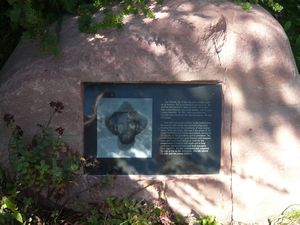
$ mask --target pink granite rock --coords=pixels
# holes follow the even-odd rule
[[[95,190],[79,196],[79,200],[72,205],[81,203],[84,208],[89,201],[95,201],[109,195],[127,196],[131,195],[148,199],[158,198],[157,188],[163,187],[170,205],[175,210],[187,215],[193,212],[200,214],[215,214],[220,221],[227,222],[234,221],[267,223],[267,218],[282,211],[289,204],[300,203],[299,189],[300,185],[300,139],[300,97],[299,77],[287,38],[281,26],[262,8],[256,7],[249,13],[230,2],[209,0],[197,1],[172,0],[155,9],[156,19],[127,18],[126,24],[122,30],[101,31],[95,35],[89,35],[78,32],[76,17],[64,17],[60,39],[61,54],[57,58],[40,53],[35,42],[26,42],[20,43],[2,70],[0,77],[0,109],[1,119],[6,111],[15,114],[18,122],[28,134],[35,132],[35,123],[44,121],[48,116],[48,103],[53,100],[59,100],[65,103],[66,109],[63,115],[55,117],[55,123],[65,127],[65,139],[79,151],[83,153],[83,130],[81,88],[80,84],[85,81],[102,82],[137,82],[152,81],[156,82],[217,81],[222,83],[224,95],[222,133],[222,153],[220,173],[215,175],[171,176],[120,176],[116,178],[111,189],[102,191]],[[2,120],[0,126],[1,141],[0,146],[0,158],[2,162],[7,161],[7,150],[8,132]],[[73,187],[73,193],[102,178],[86,177]]]

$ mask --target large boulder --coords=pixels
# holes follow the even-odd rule
[[[170,0],[155,8],[156,19],[126,18],[126,25],[120,30],[99,31],[95,36],[79,33],[77,25],[77,17],[64,17],[60,37],[61,54],[56,58],[40,52],[35,41],[25,41],[20,43],[2,70],[0,77],[0,107],[1,119],[6,111],[15,114],[16,119],[28,135],[35,132],[35,124],[46,120],[48,116],[48,103],[53,100],[61,100],[65,105],[65,113],[56,117],[54,123],[65,127],[65,139],[80,152],[83,152],[83,131],[81,82],[127,82],[214,81],[222,83],[224,97],[222,131],[222,147],[221,170],[219,174],[186,176],[120,176],[115,179],[112,186],[109,190],[86,192],[78,197],[77,205],[81,203],[84,208],[86,204],[110,195],[124,196],[128,195],[152,199],[158,198],[157,189],[163,189],[172,208],[186,215],[195,212],[199,214],[213,214],[223,222],[235,221],[267,223],[267,217],[280,213],[287,205],[300,201],[299,189],[300,159],[300,133],[299,78],[288,40],[282,28],[270,14],[260,7],[256,7],[248,13],[229,1],[202,0]],[[3,163],[7,162],[7,145],[9,133],[2,120],[0,126],[1,141],[0,146],[0,159]],[[88,186],[102,178],[85,176],[79,185],[74,185],[73,193]]]

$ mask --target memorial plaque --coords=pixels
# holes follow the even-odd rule
[[[136,83],[83,83],[84,141],[85,154],[87,158],[97,158],[99,162],[97,169],[91,168],[87,173],[103,175],[109,174],[130,175],[137,174],[141,175],[186,174],[209,174],[218,173],[220,168],[221,144],[222,88],[220,84],[206,84],[182,83],[178,84]]]

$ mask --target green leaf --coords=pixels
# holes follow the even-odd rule
[[[15,0],[7,0],[7,2],[11,5],[12,5],[17,1]]]
[[[152,10],[148,9],[150,10],[147,10],[146,17],[153,19],[155,19],[155,15]]]
[[[283,6],[278,3],[274,3],[272,6],[272,9],[276,12],[281,12],[283,10]]]
[[[3,209],[9,209],[11,212],[13,217],[18,221],[22,223],[23,223],[23,219],[21,214],[22,213],[18,212],[18,209],[16,205],[10,197],[8,197],[4,196],[1,200],[0,203],[1,201],[1,206],[0,211],[3,212]]]
[[[83,14],[85,15],[81,15],[78,20],[78,24],[79,28],[80,31],[86,33],[91,33],[89,28],[90,28],[92,22],[92,18],[91,14]]]
[[[18,26],[20,21],[21,12],[21,8],[20,7],[16,7],[16,6],[9,12],[9,16],[11,21],[14,25],[14,26]]]
[[[124,225],[129,224],[129,220],[126,220],[122,222],[120,219],[113,219],[111,220],[112,224],[113,225]]]
[[[3,199],[2,199],[5,206],[7,207],[4,207],[13,211],[16,211],[17,209],[17,207],[12,200],[8,197],[3,197]]]
[[[23,223],[23,218],[21,214],[22,213],[15,211],[17,212],[13,212],[13,215],[15,219],[21,223]]]
[[[248,12],[251,11],[252,7],[252,5],[248,2],[243,2],[242,1],[241,6],[244,10]]]
[[[287,31],[291,28],[292,24],[292,23],[289,19],[284,25],[284,30]]]
[[[62,1],[60,1],[64,9],[69,13],[75,13],[76,7],[78,3],[76,0],[70,0],[72,1],[66,0]]]
[[[4,183],[5,179],[5,174],[3,170],[1,168],[0,166],[0,183],[2,187],[2,183]]]
[[[300,46],[300,35],[298,35],[298,36],[295,43],[296,43],[296,45],[299,49]],[[299,50],[299,51],[300,51],[300,50]]]
[[[44,51],[52,54],[53,55],[57,56],[59,53],[58,39],[57,38],[53,33],[48,30],[46,30],[42,37],[40,44],[40,48]],[[43,144],[41,144],[42,149],[43,148],[47,148],[46,147],[51,145],[51,141],[46,139],[45,139]]]
[[[21,37],[23,40],[27,40],[31,38],[31,36],[30,32],[26,31],[24,32],[23,32]]]
[[[215,216],[214,216],[209,215],[205,216],[201,218],[196,219],[196,222],[201,225],[219,225],[219,224],[216,220]]]
[[[152,211],[158,216],[159,216],[161,212],[161,209],[160,208],[156,208]]]

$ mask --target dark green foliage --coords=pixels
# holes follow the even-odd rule
[[[274,14],[274,15],[282,25],[284,28],[289,38],[290,43],[294,54],[298,69],[300,72],[300,1],[296,0],[288,0],[290,1],[283,0],[279,0],[281,1],[277,1],[284,7],[284,10],[279,14]]]
[[[64,195],[66,187],[74,181],[75,176],[80,175],[84,166],[95,166],[94,163],[84,159],[71,150],[66,143],[61,139],[64,131],[63,127],[52,128],[51,123],[55,116],[63,112],[64,106],[61,102],[50,102],[51,112],[48,120],[44,125],[38,124],[39,131],[32,138],[28,143],[28,137],[24,138],[24,131],[16,123],[13,114],[5,114],[3,118],[5,125],[13,131],[9,143],[10,159],[12,172],[11,176],[7,176],[0,166],[0,224],[84,224],[88,225],[99,224],[129,224],[151,225],[160,224],[160,212],[165,209],[157,208],[147,202],[124,198],[108,198],[89,214],[84,216],[77,212],[78,218],[73,219],[76,213],[72,211],[70,217],[63,205],[57,205],[57,200]],[[103,188],[111,184],[113,178],[109,176],[102,179],[100,183],[96,183],[96,188]]]
[[[0,2],[0,33],[1,37],[0,44],[0,67],[2,66],[18,42],[21,36],[24,38],[34,38],[39,40],[41,49],[54,55],[59,55],[59,34],[63,18],[65,14],[79,15],[78,23],[80,31],[87,33],[96,33],[99,29],[118,28],[122,28],[124,16],[130,14],[136,15],[141,14],[150,18],[154,18],[154,14],[149,7],[149,0],[50,0],[5,0]],[[250,11],[253,4],[259,4],[270,11],[285,29],[288,35],[292,48],[298,68],[300,70],[300,21],[299,17],[300,13],[300,4],[298,0],[233,0],[242,6],[245,10]],[[93,18],[93,14],[100,10],[104,13],[101,20],[97,20]],[[156,3],[161,4],[162,0],[156,0]]]
[[[250,11],[252,8],[252,4],[259,4],[265,8],[266,8],[274,12],[280,12],[285,8],[279,2],[278,0],[235,0],[233,1],[241,5],[246,11]]]
[[[132,15],[142,14],[147,17],[154,18],[154,14],[153,13],[148,6],[149,0],[126,0],[128,1],[120,0],[115,1],[99,0],[95,0],[91,2],[93,3],[79,5],[78,10],[80,16],[79,21],[79,27],[80,31],[88,33],[96,33],[100,29],[117,28],[121,28],[123,24],[123,19],[125,15],[134,14]],[[103,18],[101,21],[97,21],[92,18],[93,13],[97,12],[100,8],[103,12]]]
[[[23,31],[22,38],[33,38],[39,40],[41,49],[54,55],[59,55],[59,34],[63,17],[65,14],[79,15],[79,30],[88,33],[96,33],[99,29],[116,28],[121,28],[123,24],[123,19],[125,15],[132,14],[136,15],[141,14],[147,17],[155,17],[148,5],[149,1],[147,0],[68,0],[6,0],[0,2],[1,15],[0,19],[1,31],[1,37],[4,36],[1,44],[4,48],[0,54],[0,61],[2,65],[16,44]],[[93,18],[93,14],[99,10],[103,11],[103,19],[98,21]],[[6,47],[6,43],[10,43],[11,46]],[[11,36],[13,40],[11,42]]]
[[[3,119],[7,126],[12,129],[12,135],[9,143],[10,159],[12,170],[12,174],[9,179],[1,169],[0,172],[1,189],[0,192],[0,221],[9,224],[21,223],[25,220],[30,221],[32,215],[41,203],[39,198],[43,198],[43,204],[55,206],[56,199],[63,195],[65,189],[84,166],[85,160],[70,149],[66,143],[62,139],[64,129],[60,127],[55,129],[51,127],[51,122],[55,115],[62,113],[64,106],[61,102],[50,102],[51,112],[49,119],[45,125],[38,124],[39,132],[33,136],[29,143],[28,138],[24,138],[24,133],[20,126],[15,124],[14,116],[10,114],[5,114]],[[33,205],[33,199],[36,204]]]
[[[18,28],[12,29],[11,23],[9,18],[6,14],[8,7],[9,9],[9,4],[5,1],[0,1],[0,52],[0,68],[1,68],[17,44],[21,35],[22,31]]]
[[[24,189],[29,188],[34,192],[38,192],[47,190],[49,199],[54,194],[59,194],[63,193],[65,187],[72,180],[76,172],[82,167],[83,163],[78,155],[75,154],[63,141],[61,137],[63,130],[61,127],[54,129],[50,127],[53,117],[57,114],[62,112],[63,104],[59,102],[51,102],[52,113],[49,120],[46,125],[38,125],[40,130],[32,139],[29,143],[23,137],[23,132],[20,127],[15,124],[10,114],[5,114],[7,123],[11,127],[13,131],[9,146],[10,150],[12,153],[10,157],[13,168],[15,172],[15,180],[18,186]]]

